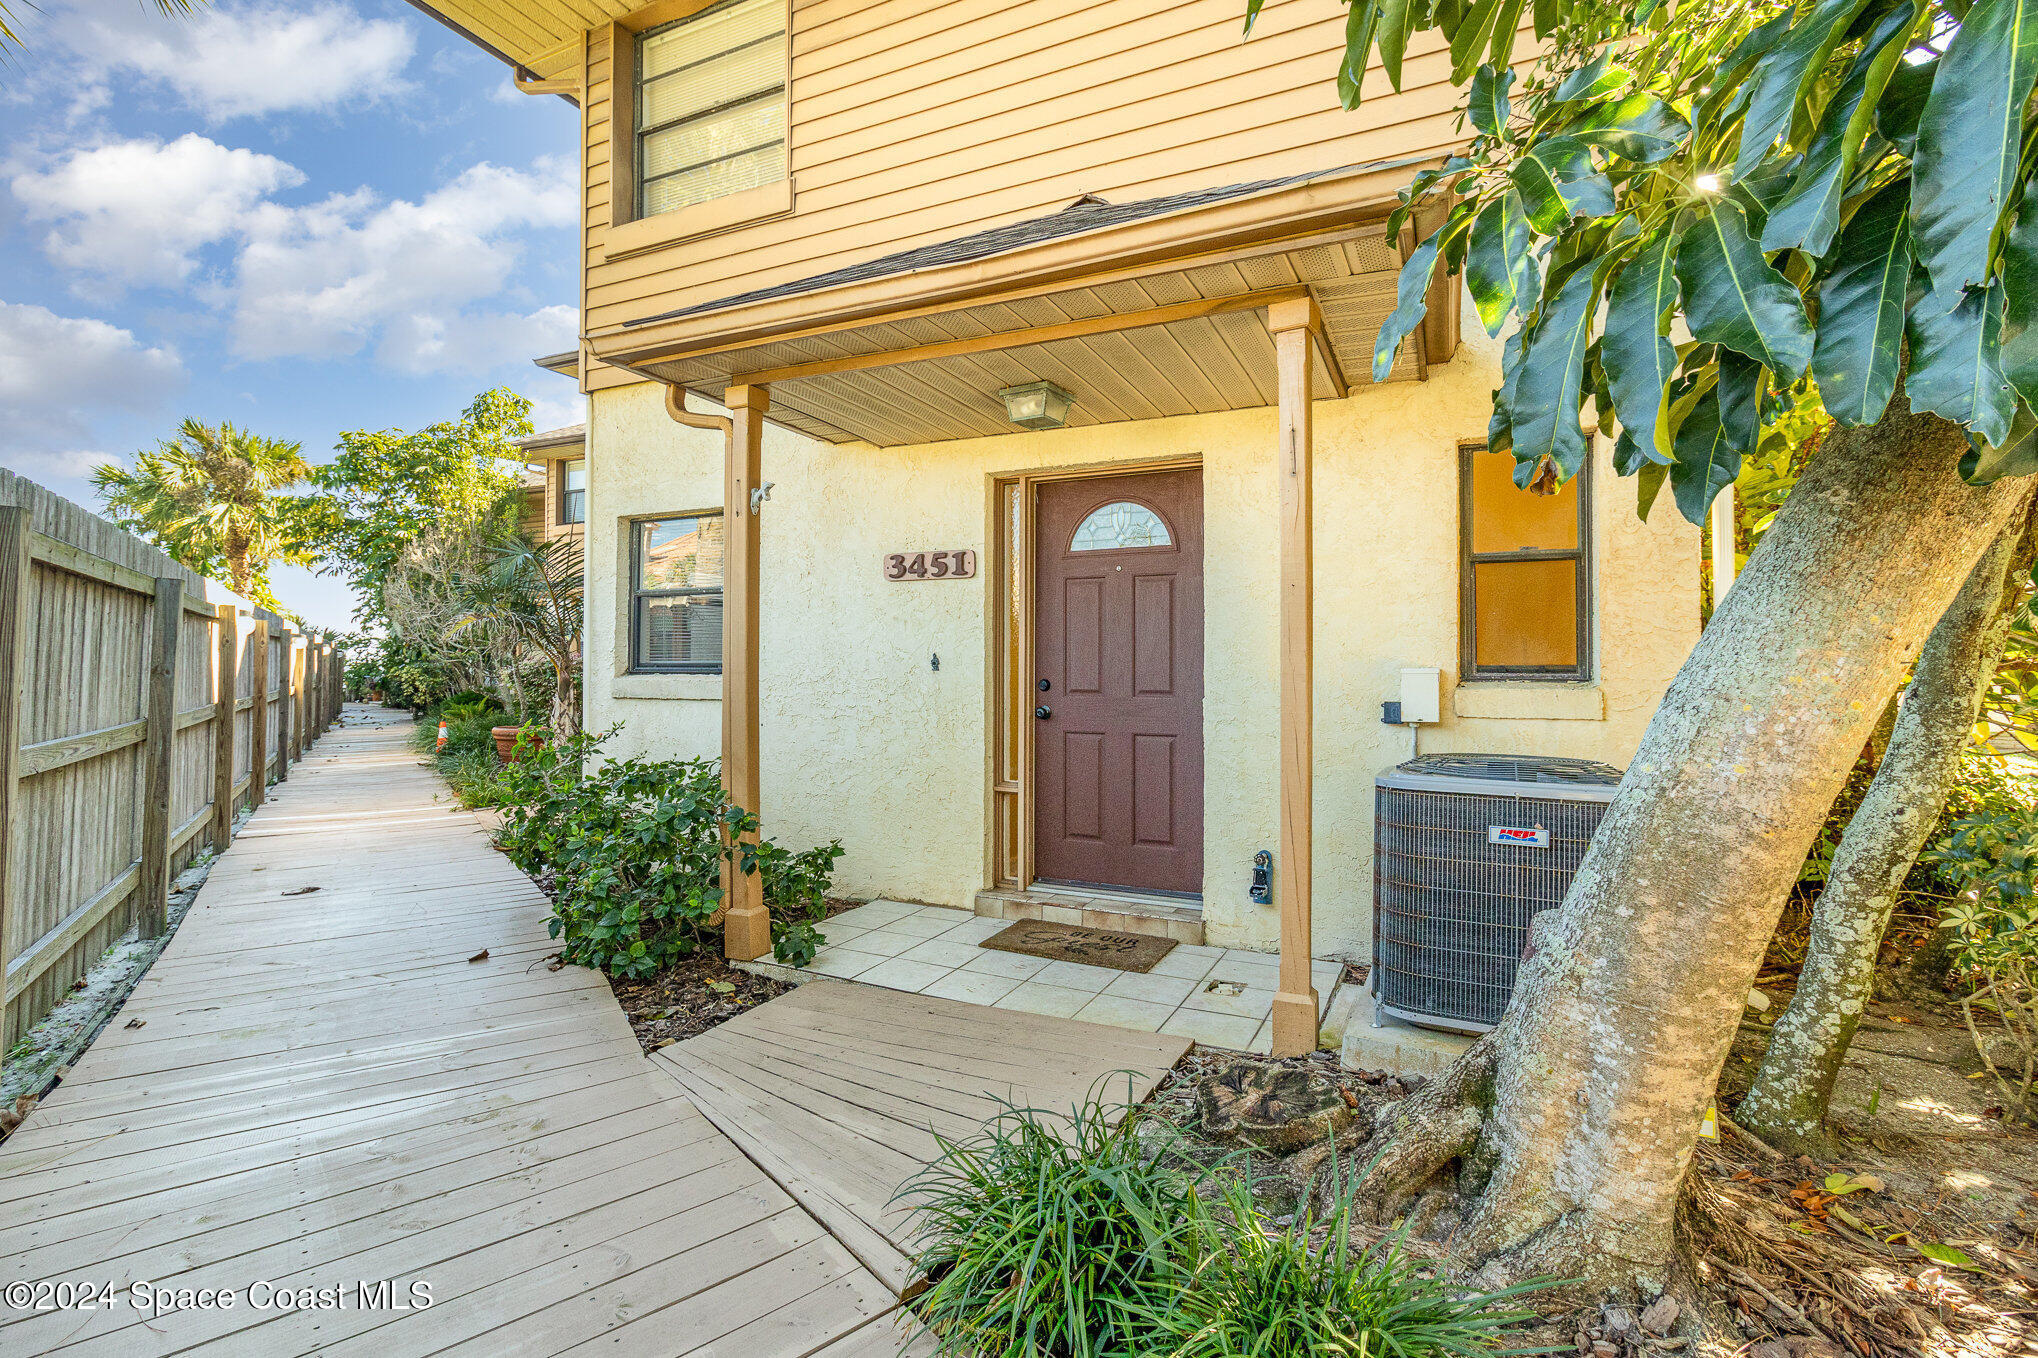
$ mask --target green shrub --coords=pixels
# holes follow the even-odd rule
[[[463,805],[470,808],[501,806],[507,797],[502,775],[503,767],[491,744],[488,749],[469,751],[462,754],[439,758],[438,769]]]
[[[923,1212],[926,1228],[915,1264],[935,1281],[915,1307],[936,1337],[943,1355],[989,1358],[1110,1358],[1147,1352],[1140,1340],[1155,1309],[1178,1292],[1194,1261],[1199,1227],[1198,1179],[1144,1154],[1137,1130],[1139,1113],[1106,1104],[1094,1095],[1067,1116],[1008,1106],[977,1135],[958,1144],[940,1139],[941,1154],[899,1191]]]
[[[1194,1205],[1201,1258],[1179,1295],[1143,1311],[1148,1333],[1142,1349],[1156,1358],[1420,1358],[1499,1353],[1499,1332],[1531,1314],[1502,1308],[1507,1301],[1545,1284],[1531,1283],[1489,1294],[1462,1295],[1440,1279],[1421,1276],[1396,1234],[1357,1250],[1350,1243],[1357,1175],[1346,1175],[1327,1220],[1305,1211],[1286,1227],[1270,1227],[1256,1214],[1248,1182],[1232,1181],[1215,1210],[1199,1200]],[[1326,1227],[1322,1247],[1312,1251],[1309,1240],[1319,1227]]]
[[[518,761],[502,767],[498,784],[505,817],[498,841],[514,863],[528,873],[553,872],[556,897],[550,929],[566,960],[634,979],[652,974],[720,935],[709,921],[722,906],[721,871],[726,841],[758,830],[756,817],[727,802],[715,761],[602,760],[599,756],[602,736],[580,736],[555,746],[520,744]],[[761,874],[765,902],[772,915],[774,954],[781,960],[804,965],[823,939],[814,926],[826,914],[825,893],[842,846],[835,842],[796,852],[767,841],[735,854],[740,871]]]
[[[2028,807],[2009,800],[1956,817],[1920,858],[1953,894],[1953,902],[1942,911],[1942,922],[1951,930],[1951,957],[1956,976],[1967,984],[1960,1003],[1972,1042],[2010,1112],[2034,1121],[2033,1092],[2038,1080],[2038,819]]]

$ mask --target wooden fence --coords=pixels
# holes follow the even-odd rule
[[[0,469],[0,966],[5,976],[0,1052],[58,1002],[99,957],[132,928],[145,938],[163,932],[169,883],[201,850],[225,848],[239,809],[256,805],[340,710],[340,665],[331,643],[291,632],[289,624],[43,488]]]

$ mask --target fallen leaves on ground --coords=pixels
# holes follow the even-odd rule
[[[734,969],[722,958],[710,953],[699,953],[644,981],[611,979],[612,988],[644,1050],[650,1052],[697,1034],[793,988],[788,983]]]

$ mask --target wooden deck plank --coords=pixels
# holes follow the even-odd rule
[[[477,1350],[556,1353],[581,1345],[789,1355],[827,1347],[895,1308],[896,1296],[642,1053],[604,978],[577,968],[549,969],[548,899],[492,848],[476,817],[447,806],[439,780],[407,749],[408,722],[356,707],[270,797],[218,864],[178,933],[112,1024],[0,1153],[0,1250],[11,1277],[184,1287],[343,1286],[380,1278],[433,1285],[431,1309],[191,1310],[149,1319],[124,1304],[88,1314],[0,1313],[0,1349],[10,1353],[288,1355],[355,1351],[396,1358],[472,1343]]]
[[[1187,1040],[1020,1014],[835,981],[816,980],[696,1037],[659,1050],[653,1060],[671,1070],[699,1109],[758,1161],[895,1293],[908,1290],[917,1225],[911,1204],[897,1199],[898,1190],[937,1150],[934,1136],[965,1137],[1000,1110],[1000,1101],[1063,1112],[1088,1095],[1124,1072],[1129,1101],[1141,1101],[1188,1048]]]

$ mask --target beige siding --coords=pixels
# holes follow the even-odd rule
[[[584,101],[587,145],[586,322],[596,333],[651,314],[798,278],[907,248],[1058,210],[1086,192],[1120,201],[1433,151],[1455,139],[1456,106],[1445,55],[1426,43],[1407,62],[1404,94],[1381,93],[1350,114],[1336,106],[1334,76],[1343,38],[1343,8],[1326,0],[1272,0],[1251,40],[1241,42],[1239,0],[1100,0],[1078,7],[1046,0],[1000,5],[991,0],[794,1],[792,24],[791,214],[610,261],[605,245],[611,214],[611,109],[628,106],[610,90],[610,29],[591,33]]]

